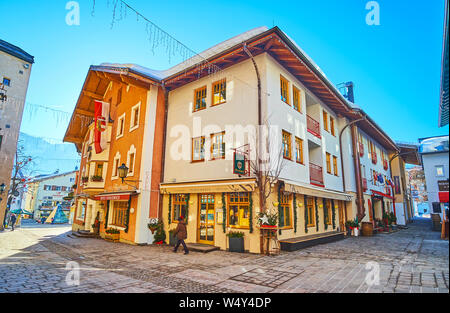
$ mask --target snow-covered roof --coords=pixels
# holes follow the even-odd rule
[[[201,63],[210,58],[234,46],[244,42],[253,37],[263,33],[269,30],[265,25],[245,32],[230,39],[224,41],[182,62],[166,70],[154,70],[135,64],[102,63],[100,66],[119,68],[127,68],[135,72],[160,81],[172,76],[194,65]]]

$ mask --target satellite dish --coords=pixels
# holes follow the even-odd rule
[[[13,195],[15,196],[13,197],[17,197],[21,194],[17,191],[18,190],[14,191]]]

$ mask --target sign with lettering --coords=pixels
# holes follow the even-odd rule
[[[235,175],[246,175],[246,165],[245,167],[246,161],[246,157],[244,154],[236,153],[235,152],[234,159],[234,169],[233,171]]]
[[[444,180],[442,181],[438,181],[438,185],[439,191],[443,192],[446,191],[448,192],[449,190],[449,182],[448,180]]]

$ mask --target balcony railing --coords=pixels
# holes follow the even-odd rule
[[[367,180],[368,179],[364,178],[362,180],[363,191],[367,191],[368,189],[368,185]]]
[[[322,167],[312,163],[310,163],[310,180],[311,184],[322,186],[324,186],[323,173],[323,169]]]
[[[310,133],[319,138],[321,138],[320,123],[308,115],[307,116],[307,128]]]

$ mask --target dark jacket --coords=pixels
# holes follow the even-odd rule
[[[15,223],[17,218],[16,217],[15,215],[11,215],[10,219],[10,223],[13,224]]]
[[[179,239],[177,240],[182,240],[187,239],[187,230],[185,222],[181,222],[180,220],[176,229],[173,234],[174,238],[175,236]]]

